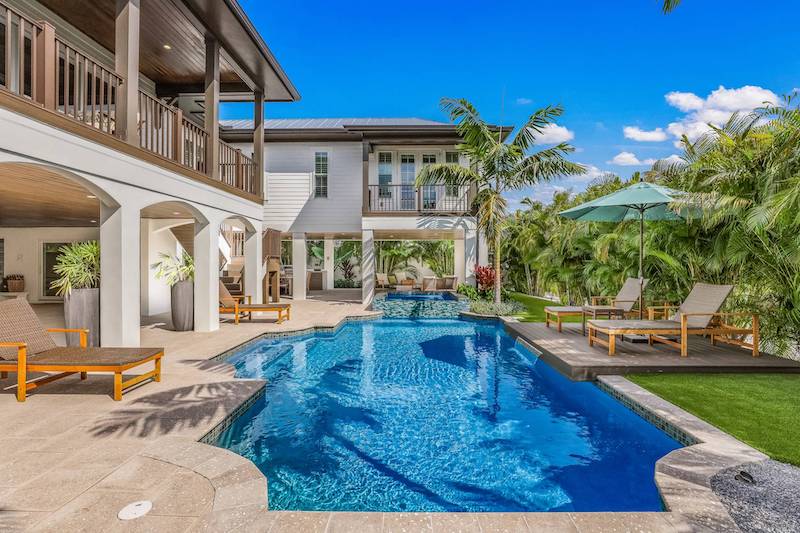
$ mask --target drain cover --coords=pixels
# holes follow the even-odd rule
[[[129,504],[119,511],[118,516],[119,520],[131,520],[139,518],[147,514],[152,508],[152,502],[150,501],[144,500],[135,502]]]

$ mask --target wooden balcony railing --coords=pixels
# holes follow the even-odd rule
[[[0,0],[0,43],[3,47],[0,56],[0,89],[23,98],[91,128],[116,137],[123,136],[116,128],[116,120],[124,79],[100,62],[74,47],[56,34],[53,26],[45,22],[32,21],[4,2]],[[202,127],[185,118],[179,108],[167,104],[146,92],[138,91],[138,146],[193,171],[202,173],[240,191],[256,195],[261,194],[261,180],[256,178],[256,164],[252,158],[222,141],[215,148],[219,154],[219,168],[211,169],[207,163],[207,148],[210,136]]]
[[[426,185],[419,187],[412,185],[368,185],[368,211],[373,212],[408,212],[462,214],[470,211],[472,198],[469,187],[454,187],[443,185]]]

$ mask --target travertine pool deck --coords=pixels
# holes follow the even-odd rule
[[[506,328],[510,334],[521,338],[530,344],[542,359],[572,380],[590,381],[601,375],[622,375],[636,373],[719,372],[800,373],[800,362],[764,354],[759,357],[752,357],[748,351],[735,346],[720,344],[713,346],[707,338],[693,335],[689,341],[689,356],[681,358],[677,350],[663,344],[650,346],[646,343],[617,342],[617,355],[608,356],[606,347],[599,346],[589,347],[588,338],[582,335],[580,323],[564,323],[562,333],[557,332],[555,327],[547,328],[544,323],[527,323],[506,321]]]
[[[237,326],[225,323],[215,333],[171,332],[156,324],[142,329],[142,345],[166,346],[162,383],[149,383],[126,394],[121,402],[111,401],[111,377],[91,376],[87,382],[69,378],[35,391],[23,405],[15,402],[11,380],[0,381],[0,531],[248,531],[271,532],[468,531],[483,532],[566,531],[570,532],[735,530],[735,526],[708,486],[709,477],[726,466],[761,459],[763,455],[617,375],[600,378],[600,385],[624,401],[634,401],[640,412],[681,434],[689,446],[675,451],[658,462],[655,475],[669,512],[646,513],[384,513],[275,512],[267,510],[267,480],[251,462],[231,452],[196,442],[264,387],[264,381],[235,379],[232,366],[214,357],[265,333],[281,333],[335,327],[348,317],[374,316],[355,303],[326,298],[293,303],[293,320],[276,326],[271,317]],[[124,523],[116,515],[124,505],[139,500],[152,500],[154,509],[144,517]],[[41,309],[42,314],[54,318],[53,309]]]

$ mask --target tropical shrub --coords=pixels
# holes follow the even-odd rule
[[[476,287],[462,283],[457,286],[457,293],[461,294],[473,301],[480,299],[481,295]]]
[[[348,279],[335,279],[334,282],[334,288],[360,288],[361,284],[360,280]]]
[[[51,283],[51,288],[56,290],[56,294],[60,296],[69,296],[73,289],[99,288],[100,280],[100,250],[98,241],[87,241],[64,245],[60,248],[53,271],[59,277]]]
[[[476,265],[474,270],[479,292],[492,291],[495,284],[495,269],[490,266],[484,266]]]

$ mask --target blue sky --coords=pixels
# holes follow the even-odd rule
[[[635,170],[647,170],[649,161],[679,153],[673,142],[682,131],[696,137],[708,122],[722,122],[735,109],[747,109],[800,87],[800,54],[796,51],[800,3],[793,0],[754,2],[750,0],[685,0],[672,15],[661,15],[660,0],[617,0],[609,3],[586,0],[511,0],[496,4],[483,0],[374,2],[355,0],[343,2],[239,0],[302,95],[300,103],[266,105],[266,117],[390,117],[409,116],[447,120],[438,107],[441,96],[464,97],[472,101],[489,121],[520,125],[536,107],[560,103],[566,109],[552,140],[567,139],[578,149],[574,159],[592,168],[585,178],[573,178],[511,195],[513,202],[526,195],[546,200],[557,186],[579,190],[592,178],[607,170],[628,178]],[[242,104],[227,104],[222,112],[224,118],[250,117],[250,108]]]

